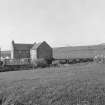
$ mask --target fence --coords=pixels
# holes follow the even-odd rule
[[[26,65],[31,63],[31,59],[27,58],[23,59],[5,59],[3,62],[4,65]]]

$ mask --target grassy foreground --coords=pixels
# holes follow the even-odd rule
[[[66,67],[54,68],[49,68],[39,69],[32,71],[33,70],[25,71],[20,71],[8,72],[0,73],[0,104],[3,105],[81,105],[83,104],[79,104],[83,101],[87,101],[89,104],[90,105],[105,105],[105,64],[79,64],[77,65],[71,65]]]

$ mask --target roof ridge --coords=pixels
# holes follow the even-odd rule
[[[37,42],[39,43],[35,43],[32,47],[31,49],[36,49],[44,42]]]
[[[24,45],[34,45],[30,43],[31,44],[25,43],[14,43],[17,45],[21,45],[19,44]]]

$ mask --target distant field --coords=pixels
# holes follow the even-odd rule
[[[65,67],[61,66],[63,67],[57,68],[58,67],[53,68],[35,69],[34,71],[32,70],[20,71],[4,72],[0,73],[0,101],[2,104],[3,105],[77,105],[77,103],[80,105],[80,102],[85,101],[89,102],[89,105],[105,105],[105,64],[99,64],[91,63],[89,64],[76,64]]]
[[[62,47],[54,48],[53,50],[53,54],[54,58],[65,58],[69,57],[74,58],[82,58],[91,57],[95,57],[93,56],[100,54],[98,55],[102,54],[105,55],[105,45],[96,45],[92,46],[83,46],[69,47]]]

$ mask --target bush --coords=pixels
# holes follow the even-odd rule
[[[98,55],[94,57],[94,62],[99,63],[105,63],[105,56],[103,55]]]
[[[47,67],[48,65],[47,60],[43,59],[37,59],[39,60],[35,60],[33,63],[34,66],[37,67]]]
[[[59,60],[59,63],[62,64],[67,64],[67,60],[65,59],[63,60]]]
[[[60,66],[60,64],[59,60],[56,60],[52,61],[52,66]]]
[[[48,64],[52,64],[53,58],[49,59],[46,59],[47,63]]]

